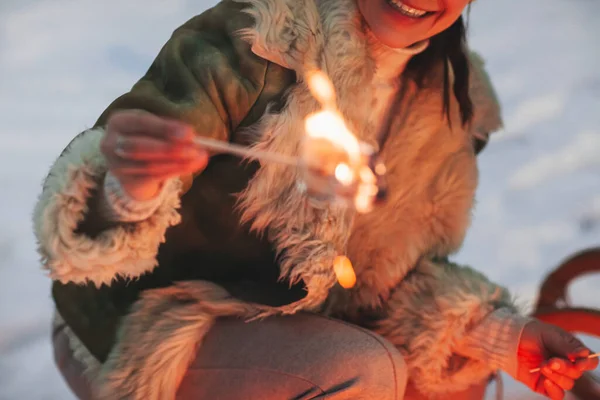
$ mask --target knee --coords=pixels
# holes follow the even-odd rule
[[[407,366],[404,359],[398,350],[390,343],[382,337],[370,331],[351,325],[346,325],[338,332],[339,336],[335,336],[337,350],[330,364],[334,370],[332,373],[337,376],[338,387],[345,385],[345,389],[356,393],[355,399],[403,400],[408,377]]]
[[[359,361],[357,371],[364,393],[369,393],[369,398],[378,399],[400,400],[404,398],[404,393],[407,383],[407,367],[404,359],[400,352],[390,343],[380,336],[368,331],[363,331],[358,343],[355,356],[356,360]]]

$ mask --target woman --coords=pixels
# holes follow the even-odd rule
[[[233,399],[403,399],[407,380],[421,393],[439,397],[468,388],[500,368],[538,392],[559,400],[583,372],[598,364],[586,358],[591,352],[568,333],[519,315],[507,292],[471,269],[450,263],[446,257],[459,248],[468,226],[477,179],[475,155],[500,123],[493,97],[478,60],[465,52],[462,14],[469,0],[225,0],[175,31],[144,77],[128,92],[113,102],[92,127],[75,138],[52,167],[35,211],[35,229],[44,264],[51,274],[56,309],[54,341],[57,364],[79,398],[134,399],[204,398]],[[306,75],[317,68],[328,74],[335,86],[341,113],[361,139],[376,146],[389,171],[388,201],[370,213],[358,215],[346,207],[313,201],[301,190],[296,169],[274,163],[246,163],[226,155],[211,155],[191,142],[198,135],[291,155],[296,153],[303,135],[304,118],[318,107],[306,85]],[[359,278],[356,287],[347,291],[336,285],[332,264],[338,255],[348,255]],[[390,107],[391,122],[382,141],[375,139]],[[529,373],[540,365],[541,373]]]

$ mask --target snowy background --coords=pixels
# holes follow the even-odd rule
[[[600,44],[600,0],[479,0],[472,8],[470,27],[472,47],[483,54],[503,104],[506,126],[505,132],[496,135],[480,159],[481,178],[475,222],[459,259],[473,264],[513,290],[527,304],[535,299],[536,289],[544,274],[564,257],[587,246],[600,245]],[[38,266],[30,224],[30,213],[49,165],[73,136],[91,125],[107,104],[131,86],[141,76],[173,29],[214,2],[209,0],[0,0],[0,239],[0,400],[67,400],[73,398],[54,369],[48,337],[52,307],[49,295],[49,282]],[[592,278],[576,283],[571,293],[574,303],[600,306],[599,279]],[[525,391],[511,381],[508,386],[513,397]],[[600,341],[589,341],[600,350]]]

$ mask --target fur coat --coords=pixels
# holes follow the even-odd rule
[[[305,117],[320,106],[308,91],[304,77],[315,68],[325,71],[333,81],[344,118],[361,139],[375,145],[377,122],[368,110],[380,94],[378,85],[371,85],[376,69],[373,52],[354,0],[225,0],[176,30],[142,80],[104,112],[93,128],[77,136],[52,166],[34,212],[34,226],[44,267],[50,271],[58,318],[67,321],[72,347],[88,369],[100,398],[171,399],[202,339],[217,316],[261,317],[304,310],[327,313],[373,328],[395,344],[405,355],[411,379],[422,391],[441,394],[463,389],[489,375],[495,366],[459,353],[457,345],[473,325],[497,308],[515,309],[507,292],[471,269],[448,262],[447,257],[460,248],[470,221],[477,181],[476,151],[501,124],[497,104],[479,58],[472,56],[471,96],[475,104],[475,118],[469,127],[462,129],[456,99],[451,98],[449,123],[443,114],[441,68],[420,86],[404,79],[399,111],[394,117],[389,137],[379,150],[389,174],[389,202],[368,214],[358,215],[343,206],[314,203],[298,188],[298,171],[285,165],[251,163],[243,166],[228,157],[217,157],[201,175],[172,181],[163,203],[147,220],[93,229],[87,223],[107,165],[98,148],[108,116],[117,109],[141,109],[190,123],[202,135],[290,155],[298,153]],[[217,271],[248,271],[249,264],[264,266],[250,271],[276,287],[278,278],[293,289],[272,291],[287,294],[262,301],[220,276]],[[358,276],[357,286],[346,292],[337,285],[332,263],[337,254],[348,254]],[[242,254],[236,260],[224,253]],[[228,245],[240,251],[227,253]]]

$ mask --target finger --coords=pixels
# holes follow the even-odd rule
[[[544,388],[546,392],[547,395],[553,400],[561,400],[564,398],[565,394],[564,390],[551,381],[547,379],[545,380],[544,381]]]
[[[576,339],[580,343],[582,347],[578,350],[573,351],[569,354],[569,358],[573,361],[575,361],[579,359],[587,359],[590,354],[592,353],[590,349],[586,347],[583,343]]]
[[[547,379],[542,375],[540,374],[537,378],[533,387],[534,392],[539,394],[546,395],[547,392],[544,383]]]
[[[553,383],[558,386],[562,389],[567,391],[572,389],[574,385],[574,381],[573,379],[555,372],[551,370],[548,366],[544,366],[541,371],[541,372],[548,381],[549,379]]]
[[[548,350],[553,354],[557,356],[567,358],[572,361],[581,358],[587,357],[590,353],[590,351],[578,338],[562,329],[555,326],[552,326],[551,328],[544,331],[544,341]]]
[[[573,379],[577,379],[581,377],[583,370],[579,368],[576,364],[564,359],[556,358],[552,358],[547,364],[550,370],[560,375],[563,375],[569,378]]]
[[[114,146],[114,154],[122,158],[128,158],[134,160],[186,160],[190,160],[197,157],[208,157],[206,151],[195,146],[167,142],[159,139],[137,136],[120,136]]]
[[[190,142],[194,137],[193,130],[189,126],[181,122],[160,117],[144,111],[138,110],[129,110],[113,114],[110,119],[108,125],[108,130],[118,132],[122,135],[126,136],[143,134],[143,135],[183,142]]]
[[[584,371],[590,371],[596,369],[598,366],[599,362],[598,358],[584,358],[577,360],[575,363],[576,368],[583,372]]]

